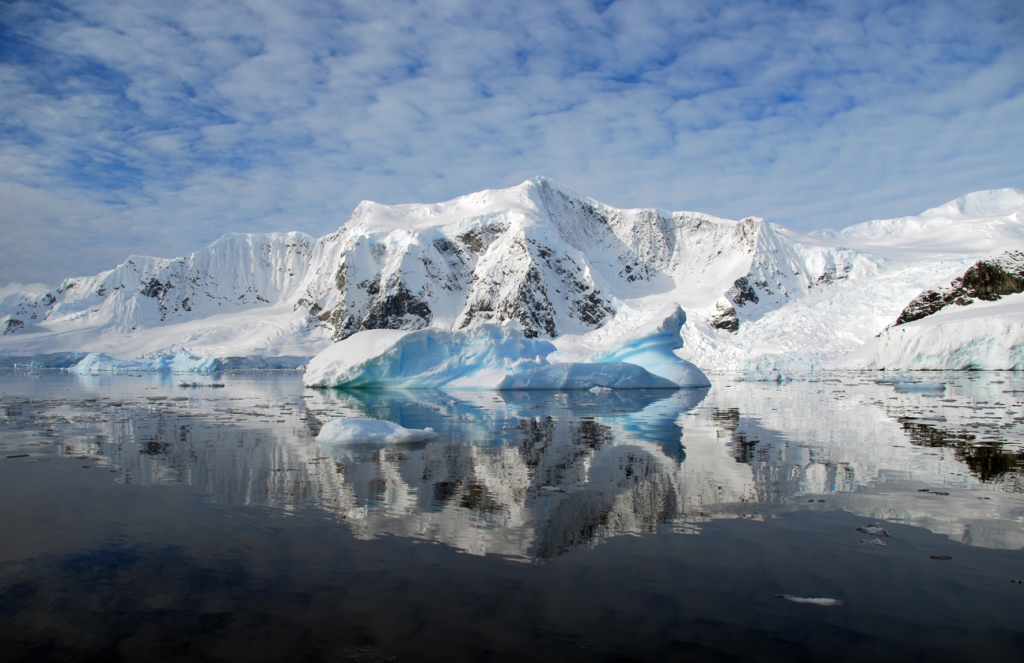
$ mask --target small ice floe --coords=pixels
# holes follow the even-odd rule
[[[844,604],[841,600],[830,598],[806,598],[783,594],[781,595],[774,595],[778,598],[782,598],[795,603],[806,604],[810,604],[822,606],[836,606]]]
[[[880,546],[884,546],[888,545],[879,539],[873,539],[871,540],[858,540],[857,543],[860,544],[866,544]]]
[[[224,383],[214,382],[200,382],[178,381],[178,388],[199,388],[203,387],[220,388],[225,387]]]
[[[366,418],[340,418],[325,423],[316,438],[318,443],[344,445],[373,444],[379,445],[417,442],[432,439],[438,436],[432,428],[418,429],[408,429],[388,421]]]
[[[905,381],[894,384],[896,393],[910,393],[941,394],[945,392],[945,384],[929,381]]]
[[[792,381],[792,378],[784,375],[777,369],[772,371],[756,371],[738,380],[738,381],[757,382],[770,382],[779,384]]]
[[[602,393],[611,392],[612,390],[611,388],[599,386],[595,386],[588,390],[589,392],[597,394],[598,393]]]
[[[890,537],[889,533],[884,528],[877,524],[870,524],[855,528],[859,531],[872,536],[883,537]]]

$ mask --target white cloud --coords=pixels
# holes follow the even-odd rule
[[[11,55],[0,64],[0,198],[0,221],[11,241],[0,248],[0,279],[54,280],[109,268],[130,253],[181,256],[230,231],[303,230],[317,236],[338,227],[361,198],[392,202],[435,201],[544,174],[613,205],[695,209],[735,218],[756,214],[803,230],[917,212],[976,189],[1024,185],[1024,134],[1018,130],[1024,98],[1023,14],[1020,3],[888,2],[813,3],[798,10],[757,2],[614,2],[601,10],[577,0],[480,3],[193,1],[157,4],[135,0],[94,0],[61,6],[24,2],[7,5]]]
[[[42,283],[25,283],[11,282],[4,285],[0,285],[0,300],[12,294],[25,293],[36,295],[44,294],[50,287]]]

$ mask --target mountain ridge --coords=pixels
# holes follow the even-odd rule
[[[67,279],[56,289],[38,295],[12,294],[0,301],[0,354],[93,350],[121,354],[183,350],[219,356],[314,354],[332,343],[366,329],[467,329],[481,324],[517,321],[526,336],[552,339],[566,357],[593,351],[594,338],[602,337],[667,304],[681,305],[688,315],[681,355],[699,365],[723,368],[823,367],[860,346],[891,324],[912,299],[1002,246],[1024,248],[1024,192],[1011,188],[967,195],[913,217],[872,221],[841,230],[801,234],[752,216],[736,221],[697,212],[673,212],[652,208],[616,209],[539,176],[511,188],[482,191],[435,204],[384,205],[364,200],[340,229],[318,239],[302,233],[229,234],[187,257],[170,259],[132,256],[119,266],[93,276]]]

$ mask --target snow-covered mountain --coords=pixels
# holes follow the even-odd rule
[[[563,361],[586,360],[678,305],[686,312],[681,355],[700,366],[720,368],[824,367],[861,347],[895,323],[906,307],[926,290],[944,287],[980,259],[1024,246],[1024,192],[1013,189],[974,193],[915,217],[870,222],[842,230],[801,235],[754,217],[734,221],[694,212],[612,208],[539,177],[508,189],[479,192],[439,204],[388,206],[364,201],[339,230],[318,240],[301,233],[227,236],[188,257],[170,260],[133,257],[114,269],[92,277],[70,279],[43,295],[10,295],[0,303],[0,355],[29,355],[46,352],[97,351],[123,358],[182,350],[217,357],[311,355],[364,329],[458,329],[516,320],[526,336],[552,339]],[[1004,305],[1024,295],[1008,295]]]

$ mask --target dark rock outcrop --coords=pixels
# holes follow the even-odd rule
[[[709,319],[710,325],[715,328],[724,330],[733,333],[737,333],[739,329],[740,323],[735,309],[727,304],[720,301]]]
[[[1024,252],[1016,251],[1008,251],[994,258],[980,260],[951,282],[949,287],[925,291],[908,304],[896,321],[897,326],[927,317],[950,305],[966,306],[977,300],[994,301],[1004,296],[1024,292]]]

